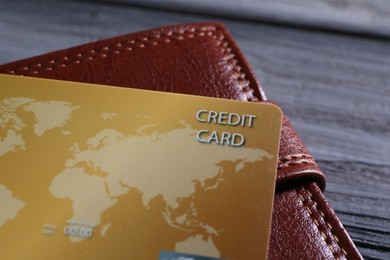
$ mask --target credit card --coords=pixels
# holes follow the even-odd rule
[[[173,252],[225,259],[266,259],[269,240],[282,114],[277,106],[266,103],[253,103],[144,90],[14,76],[0,75],[0,259],[159,259],[161,252]]]

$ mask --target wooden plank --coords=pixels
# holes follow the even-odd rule
[[[271,1],[263,0],[196,0],[191,1],[187,0],[167,0],[163,1],[155,0],[106,0],[106,2],[114,2],[125,3],[133,5],[167,9],[168,10],[183,11],[208,15],[228,17],[243,20],[299,26],[317,29],[333,30],[337,31],[370,35],[386,37],[390,37],[390,5],[388,1],[384,0],[319,0],[315,1],[305,0],[275,0]]]
[[[327,177],[327,186],[326,195],[365,258],[390,259],[390,194],[390,163],[388,159],[390,152],[390,77],[390,54],[389,41],[355,37],[336,34],[295,29],[269,25],[219,19],[228,27],[252,66],[256,75],[260,78],[268,97],[275,100],[281,105],[303,139],[318,160]],[[209,17],[175,13],[96,3],[58,2],[39,0],[35,1],[21,0],[16,3],[10,0],[3,0],[0,4],[0,63],[6,62],[107,37],[170,24],[209,20]]]
[[[328,179],[332,179],[328,184],[325,194],[331,203],[338,216],[363,255],[367,258],[378,259],[389,259],[390,253],[390,223],[389,219],[390,213],[390,167],[386,166],[355,162],[356,161],[326,161],[320,160],[319,165],[326,174]],[[351,184],[353,185],[352,191]]]

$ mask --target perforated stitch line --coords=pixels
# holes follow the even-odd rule
[[[159,34],[148,37],[144,37],[133,40],[126,41],[111,45],[112,46],[105,46],[98,49],[92,49],[87,52],[91,54],[98,55],[100,56],[89,56],[85,58],[93,59],[101,57],[104,58],[108,56],[107,54],[118,54],[124,51],[130,51],[137,48],[144,48],[148,46],[144,43],[152,40],[152,38],[160,39],[161,42],[152,42],[152,45],[156,45],[164,43],[168,43],[176,37],[178,41],[185,38],[176,36],[186,33],[186,31],[174,32],[176,31],[170,31],[164,34]],[[87,56],[83,53],[76,53],[78,54],[69,55],[73,57],[69,59],[69,56],[65,56],[59,59],[62,61],[56,60],[51,60],[45,63],[50,64],[58,66],[56,67],[46,67],[41,70],[35,70],[29,73],[37,74],[45,70],[53,70],[59,66],[67,66],[73,63],[81,63],[81,61],[85,62],[86,61],[79,58]],[[26,74],[35,67],[42,67],[42,64],[39,63],[28,66],[21,68]],[[197,34],[200,36],[205,36],[204,30],[213,30],[214,32],[215,28],[192,28],[195,30],[188,30],[194,32],[198,30],[202,31]],[[63,63],[58,65],[59,62],[69,62],[67,63]],[[15,73],[15,71],[13,70],[8,73]],[[169,40],[167,36],[172,37]]]
[[[250,83],[246,78],[246,74],[242,72],[241,71],[242,67],[237,64],[238,62],[236,58],[235,60],[235,56],[232,52],[232,48],[230,47],[229,46],[229,42],[225,40],[225,38],[223,34],[221,34],[220,33],[221,37],[219,41],[217,41],[217,46],[222,45],[223,47],[221,50],[225,53],[226,61],[229,65],[237,81],[241,84],[242,88],[242,91],[245,95],[247,100],[250,101],[258,101],[258,99],[254,94],[254,89],[250,87]],[[221,42],[224,41],[223,43]]]
[[[313,212],[305,202],[306,201],[300,192],[304,190],[305,191],[309,194],[310,200],[314,203],[314,207],[322,218],[329,230],[332,235],[333,238],[343,254],[344,254],[345,258],[348,259],[348,255],[345,249],[342,247],[340,245],[338,237],[332,232],[333,228],[330,223],[325,220],[325,215],[319,208],[318,210],[318,205],[313,196],[311,192],[307,189],[303,187],[296,189],[297,194],[299,197],[304,207],[308,212],[313,221],[317,227],[321,235],[324,239],[329,248],[332,252],[335,259],[339,259],[340,258],[335,255],[336,254],[336,250],[334,249],[332,244],[328,243],[329,238],[326,233],[322,231],[320,225],[318,221],[314,216]]]
[[[108,46],[103,47],[98,50],[94,49],[89,50],[87,55],[84,53],[78,53],[70,56],[65,56],[57,60],[51,60],[46,63],[54,66],[45,66],[41,63],[33,64],[22,68],[23,75],[27,75],[30,73],[36,75],[46,70],[53,70],[61,67],[65,67],[71,64],[80,64],[80,63],[94,60],[98,58],[106,58],[110,54],[119,54],[125,51],[131,51],[137,48],[144,48],[150,46],[155,46],[159,44],[171,42],[173,40],[182,40],[186,37],[191,38],[195,38],[195,36],[211,36],[218,42],[222,43],[221,51],[229,58],[226,61],[229,65],[233,75],[238,83],[242,86],[242,91],[245,96],[247,101],[258,101],[257,97],[254,94],[254,89],[250,87],[250,83],[246,78],[246,74],[241,72],[241,66],[237,65],[238,61],[229,46],[229,42],[225,38],[223,33],[219,32],[219,41],[218,40],[218,36],[213,33],[219,30],[216,27],[190,28],[186,30],[177,31],[169,31],[164,34],[158,34],[147,37],[143,37],[125,42],[121,42]],[[11,74],[16,74],[16,69],[7,72]]]
[[[316,165],[315,161],[311,160],[298,160],[300,161],[295,161],[286,163],[284,164],[278,165],[278,166],[277,170],[280,170],[289,166],[292,166],[304,164],[312,164]]]
[[[311,192],[307,189],[305,189],[306,191],[309,195],[311,199],[315,205],[315,207],[322,217],[324,221],[328,227],[334,239],[339,247],[346,257],[348,256],[347,252],[346,251],[343,247],[340,246],[338,237],[333,233],[333,228],[331,224],[325,219],[325,214],[317,207],[318,205],[316,201],[315,202],[314,197]]]
[[[294,154],[283,157],[280,157],[278,160],[278,168],[276,169],[280,170],[286,167],[291,166],[302,164],[312,164],[317,165],[314,159],[310,155],[306,154]]]
[[[332,252],[333,256],[337,259],[336,254],[335,256],[335,251],[332,245],[328,243],[328,236],[321,230],[320,225],[317,219],[314,218],[312,210],[305,204],[305,200],[301,194],[299,193],[298,188],[296,191],[304,207],[308,212],[313,221],[317,227],[321,235],[324,239],[325,242],[329,248]]]
[[[283,157],[279,157],[278,161],[281,163],[284,162],[292,160],[305,159],[310,159],[314,160],[312,156],[307,154],[292,154],[294,155],[290,155]]]

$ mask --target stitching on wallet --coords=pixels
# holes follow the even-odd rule
[[[117,43],[97,49],[92,49],[84,53],[79,53],[68,56],[64,56],[58,59],[52,59],[46,63],[50,66],[45,66],[41,63],[34,64],[21,68],[22,75],[27,75],[30,73],[36,75],[46,70],[53,70],[61,67],[65,67],[71,64],[78,64],[85,62],[92,61],[99,58],[105,58],[109,55],[114,55],[140,48],[144,48],[161,44],[168,43],[172,41],[183,40],[186,38],[191,38],[207,36],[213,37],[216,41],[218,46],[222,45],[220,49],[225,55],[228,64],[236,81],[242,86],[242,91],[245,95],[246,101],[258,101],[258,98],[254,94],[254,89],[250,86],[250,82],[246,78],[246,74],[241,71],[241,66],[238,65],[238,61],[232,52],[232,48],[229,47],[229,43],[225,38],[224,34],[215,27],[205,27],[201,28],[191,28],[177,32],[171,31],[147,37],[143,37],[136,39]],[[16,69],[7,72],[11,74],[16,74]],[[215,33],[217,31],[219,35]]]
[[[313,161],[313,157],[311,155],[305,154],[292,154],[294,155],[290,155],[283,157],[279,157],[279,161],[280,163],[285,162],[290,160],[305,159],[312,159]]]
[[[327,227],[328,229],[339,248],[344,255],[348,260],[348,255],[345,249],[342,247],[340,245],[338,237],[333,233],[333,228],[331,224],[325,220],[325,215],[319,208],[318,210],[318,205],[313,196],[311,192],[307,189],[303,187],[300,188],[296,189],[297,194],[299,197],[304,207],[308,212],[311,218],[317,227],[322,237],[324,238],[325,242],[329,248],[332,252],[335,259],[339,259],[340,258],[335,255],[336,251],[331,242],[327,242],[332,239],[330,238],[325,232]],[[302,192],[302,191],[306,191],[308,194],[311,201],[313,202],[314,208],[319,214],[326,225],[325,228],[322,228],[318,220],[314,215],[312,210],[309,207],[309,202],[303,197]]]
[[[311,164],[316,165],[316,163],[314,159],[310,155],[306,154],[292,154],[294,155],[290,155],[283,157],[279,158],[278,162],[278,166],[277,169],[280,170],[286,167],[291,166],[299,165],[304,164]]]
[[[311,164],[316,165],[316,163],[312,160],[298,160],[300,161],[295,161],[286,163],[284,164],[278,165],[278,166],[277,170],[280,170],[286,167],[291,166],[306,164]]]

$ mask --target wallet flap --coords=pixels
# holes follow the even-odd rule
[[[306,147],[303,143],[287,118],[283,116],[281,135],[278,166],[277,171],[277,188],[283,188],[280,186],[287,186],[290,188],[296,186],[300,186],[304,183],[315,181],[322,191],[325,189],[325,177],[314,159],[309,153]]]

